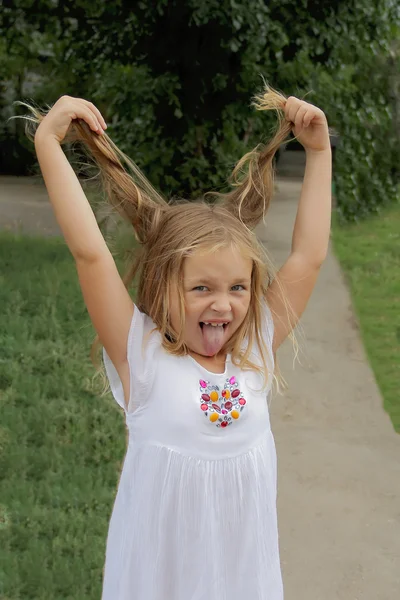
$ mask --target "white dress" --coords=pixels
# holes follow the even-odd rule
[[[267,398],[272,382],[270,374],[267,391],[261,391],[262,379],[255,371],[242,371],[227,358],[225,373],[217,374],[208,371],[189,356],[177,357],[168,354],[162,347],[159,331],[151,332],[155,323],[135,307],[128,340],[131,394],[126,411],[121,381],[105,350],[103,357],[113,396],[125,412],[129,441],[108,531],[103,582],[102,600],[283,600],[283,593],[278,542],[276,499],[276,450],[270,426]],[[272,357],[271,345],[273,325],[269,310],[265,304],[264,339]],[[253,360],[258,356],[254,349]]]

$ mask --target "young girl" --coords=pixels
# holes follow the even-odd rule
[[[331,209],[331,154],[327,119],[319,108],[293,97],[288,98],[267,87],[253,102],[258,110],[277,110],[279,128],[267,147],[259,147],[241,158],[232,175],[233,190],[225,194],[209,193],[215,202],[166,202],[152,187],[133,162],[123,155],[104,133],[106,124],[99,110],[88,101],[63,95],[45,115],[31,107],[33,123],[40,123],[34,138],[37,155],[54,211],[75,262],[86,306],[103,347],[103,357],[113,396],[124,411],[129,432],[129,442],[108,532],[102,600],[283,600],[278,541],[276,501],[276,451],[270,425],[267,400],[274,377],[275,354],[304,311],[327,252]],[[293,235],[291,254],[274,279],[253,230],[267,211],[273,192],[273,156],[292,129],[306,151],[306,170]],[[79,182],[61,148],[61,143],[72,139],[84,141],[97,162],[109,200],[132,223],[141,249],[124,285]],[[126,287],[136,274],[140,281],[135,305]],[[125,160],[134,172],[130,177],[119,159]]]

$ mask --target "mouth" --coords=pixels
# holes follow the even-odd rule
[[[230,322],[229,321],[225,322],[221,322],[223,321],[219,322],[199,322],[200,328],[203,329],[203,326],[206,325],[210,325],[214,327],[221,327],[225,330],[228,326]]]

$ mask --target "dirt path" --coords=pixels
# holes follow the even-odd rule
[[[383,409],[383,403],[372,372],[366,360],[349,294],[337,262],[331,251],[324,264],[316,287],[302,320],[306,340],[303,344],[302,367],[297,364],[293,372],[291,341],[286,341],[279,353],[282,368],[290,387],[284,398],[278,396],[274,398],[271,409],[279,463],[279,515],[282,563],[287,600],[394,600],[400,596],[400,436],[395,433],[388,416]],[[259,228],[259,234],[278,265],[282,264],[290,251],[291,236],[301,185],[301,180],[288,180],[280,182],[280,190],[273,203],[266,228]]]
[[[50,205],[46,189],[41,178],[25,177],[6,177],[2,176],[0,179],[0,228],[36,235],[52,236],[61,234],[60,230]]]
[[[292,352],[290,342],[286,342],[279,352],[281,366],[290,387],[283,398],[278,396],[273,399],[271,410],[279,463],[279,514],[282,566],[287,600],[394,600],[400,596],[400,438],[394,432],[364,353],[347,289],[335,258],[329,253],[313,295],[302,320],[306,341],[301,359],[303,366],[298,365],[292,370]],[[41,183],[18,178],[0,178],[0,227],[14,228],[18,222],[24,232],[57,236],[59,230],[47,199],[47,193]],[[282,264],[290,250],[291,235],[301,183],[298,179],[281,179],[269,216],[267,228],[259,227],[258,234],[267,246],[276,264]]]

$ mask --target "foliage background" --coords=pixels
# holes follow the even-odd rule
[[[335,155],[335,188],[339,217],[354,220],[398,199],[400,114],[399,106],[400,88],[400,4],[395,0],[360,0],[348,4],[341,1],[245,0],[209,0],[199,3],[194,0],[157,0],[151,3],[98,2],[94,5],[87,1],[17,0],[5,3],[0,25],[0,68],[3,75],[1,101],[3,116],[22,109],[10,106],[13,99],[32,99],[40,106],[51,105],[63,94],[88,98],[97,105],[111,125],[108,132],[121,149],[134,159],[153,183],[165,194],[192,197],[211,188],[223,189],[229,172],[243,153],[268,138],[275,123],[273,116],[257,114],[249,107],[252,95],[262,87],[261,76],[287,95],[296,95],[322,107],[339,135],[340,142]],[[17,120],[1,124],[0,151],[4,171],[23,174],[34,168],[35,159],[30,142],[24,138],[23,125]],[[25,93],[27,80],[32,78],[29,95]]]

